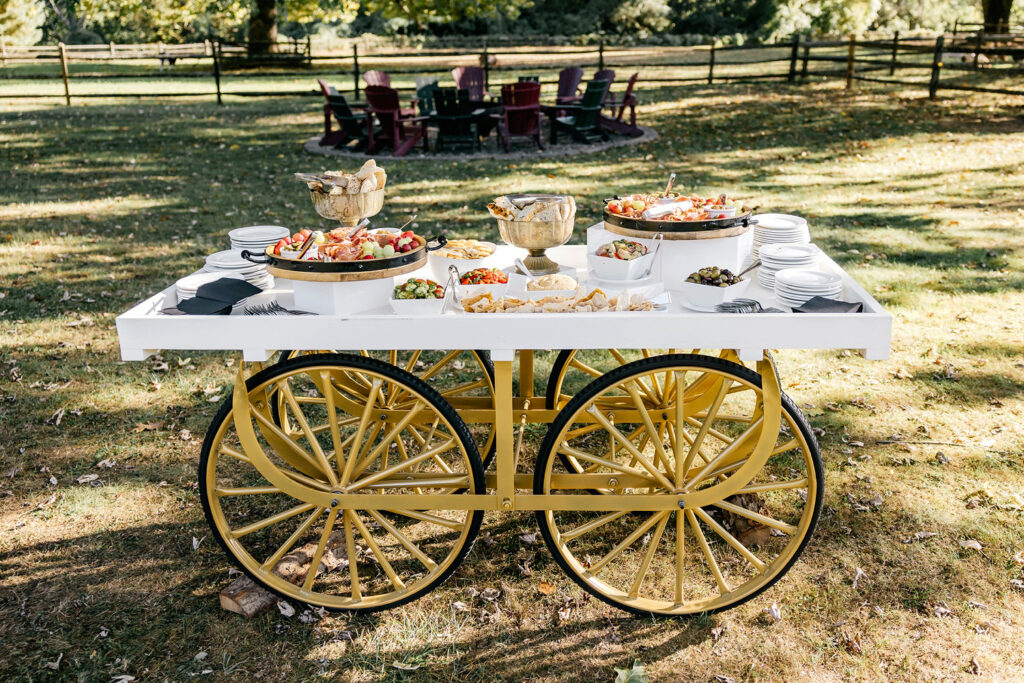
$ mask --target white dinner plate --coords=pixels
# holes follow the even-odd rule
[[[842,283],[842,279],[838,275],[821,271],[806,269],[784,269],[776,272],[776,280],[785,284],[801,288],[829,288]]]

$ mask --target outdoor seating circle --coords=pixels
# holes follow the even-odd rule
[[[488,92],[488,74],[483,67],[455,67],[451,72],[455,87],[440,84],[440,77],[417,77],[415,96],[405,102],[385,71],[370,71],[363,74],[364,87],[346,95],[320,78],[317,82],[324,96],[324,133],[308,140],[303,147],[309,152],[341,157],[364,157],[390,150],[394,157],[423,158],[522,158],[553,157],[597,152],[608,148],[647,142],[658,137],[653,129],[636,124],[637,97],[633,92],[640,73],[632,73],[621,93],[612,91],[616,71],[600,68],[582,88],[583,69],[571,66],[560,71],[555,96],[542,102],[542,84],[538,76],[520,76],[517,82],[501,85],[499,93]]]

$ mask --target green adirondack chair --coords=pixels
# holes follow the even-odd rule
[[[608,140],[609,136],[600,124],[600,114],[604,97],[608,87],[608,82],[601,80],[593,80],[588,83],[585,91],[579,103],[559,105],[559,109],[564,110],[565,115],[554,118],[551,122],[552,126],[551,136],[553,144],[557,142],[557,132],[567,132],[576,142],[587,143],[598,137],[603,140]]]
[[[434,91],[435,114],[429,122],[439,128],[435,144],[435,150],[440,151],[447,147],[464,146],[480,149],[479,117],[473,113],[478,104],[469,100],[468,89],[438,88]]]

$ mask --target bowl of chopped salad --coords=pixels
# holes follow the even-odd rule
[[[459,280],[456,286],[456,293],[459,299],[489,293],[495,298],[499,298],[509,289],[509,275],[503,271],[492,268],[485,268],[481,267],[460,272]]]
[[[445,288],[438,283],[432,280],[421,278],[412,278],[396,285],[390,302],[393,310],[396,314],[413,316],[426,315],[437,315],[442,313],[445,301]]]
[[[618,239],[611,242],[601,245],[592,253],[588,255],[588,265],[595,276],[603,280],[635,280],[646,276],[650,271],[654,257],[653,252],[644,244],[634,240]]]

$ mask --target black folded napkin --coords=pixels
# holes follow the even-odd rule
[[[196,296],[179,302],[176,309],[183,313],[191,315],[229,315],[233,305],[242,300],[261,292],[260,288],[241,279],[225,277],[198,287]]]
[[[807,301],[801,306],[793,308],[793,312],[808,313],[855,313],[863,311],[863,302],[847,302],[839,300],[834,300],[819,296],[815,296]]]

